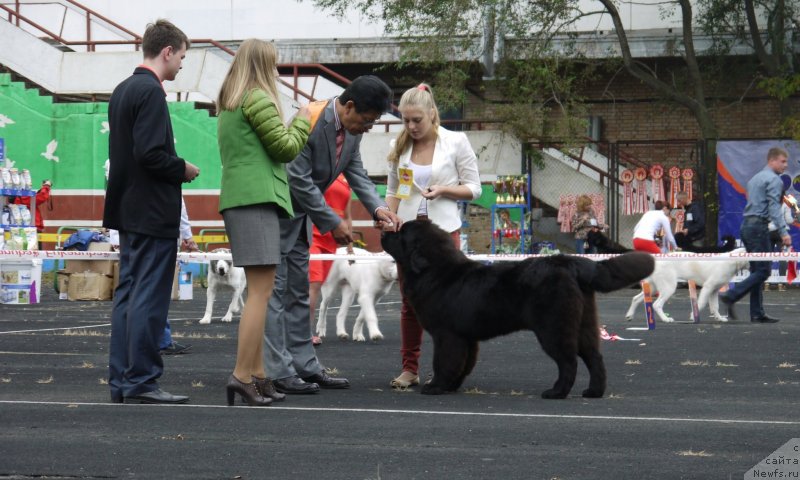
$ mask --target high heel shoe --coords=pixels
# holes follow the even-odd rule
[[[239,380],[232,374],[229,377],[226,387],[227,398],[228,406],[233,406],[236,393],[240,394],[246,403],[250,406],[269,406],[272,402],[272,398],[264,398],[258,391],[254,382],[244,383]]]
[[[286,395],[277,391],[273,383],[270,378],[261,378],[252,376],[253,381],[255,384],[257,390],[262,397],[271,399],[273,401],[282,401],[285,399]]]

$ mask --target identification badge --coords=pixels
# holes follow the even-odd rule
[[[687,213],[685,219],[686,222],[690,222],[693,221],[693,217],[692,213]]]
[[[590,226],[596,227],[598,224],[596,219],[592,218],[591,220],[590,218]]]
[[[413,170],[409,168],[398,168],[399,184],[396,194],[396,197],[402,199],[406,199],[410,197],[413,184]]]

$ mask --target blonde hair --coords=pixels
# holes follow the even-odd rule
[[[240,46],[235,55],[221,87],[217,101],[217,114],[224,110],[235,111],[241,104],[243,96],[249,91],[256,88],[263,90],[271,96],[278,112],[282,119],[283,114],[278,94],[276,73],[277,59],[277,50],[273,44],[257,39],[246,39]]]
[[[440,124],[440,119],[438,109],[435,103],[432,91],[429,85],[422,83],[417,86],[407,90],[402,96],[397,109],[401,110],[405,107],[416,107],[421,109],[425,112],[432,112],[432,126],[435,135]],[[398,164],[400,155],[408,148],[411,138],[408,132],[404,127],[396,140],[394,147],[389,153],[388,160],[391,164]]]
[[[582,195],[577,199],[576,206],[578,211],[589,211],[592,205],[592,198],[587,195]]]

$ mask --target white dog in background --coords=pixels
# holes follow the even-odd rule
[[[329,305],[336,290],[341,287],[342,299],[340,309],[336,317],[336,332],[339,339],[347,339],[348,335],[345,328],[345,322],[349,309],[356,294],[361,310],[355,321],[353,329],[353,341],[366,342],[363,332],[363,327],[366,322],[370,340],[382,340],[383,336],[379,329],[375,305],[390,289],[397,277],[397,268],[393,259],[389,258],[385,260],[377,259],[358,260],[353,263],[345,259],[335,260],[327,277],[321,288],[321,301],[316,331],[321,338],[326,336],[326,316]],[[357,255],[373,255],[363,249],[355,248],[353,252]],[[347,254],[346,247],[337,248],[337,254]]]
[[[723,261],[693,260],[687,258],[681,261],[665,261],[657,260],[654,272],[647,280],[653,287],[653,292],[659,292],[658,299],[653,302],[653,309],[662,321],[670,323],[674,321],[663,310],[664,305],[675,292],[679,280],[689,281],[693,280],[697,286],[702,288],[698,297],[698,311],[702,311],[707,302],[712,317],[719,322],[726,322],[727,318],[720,315],[718,297],[720,288],[728,284],[734,277],[737,271],[749,267],[749,261],[732,259]],[[641,292],[632,299],[630,307],[626,315],[626,320],[631,320],[637,307],[642,301],[645,293]],[[733,254],[746,252],[746,248],[739,248],[729,252]],[[690,322],[692,317],[690,312]]]
[[[243,268],[239,267],[234,267],[230,261],[224,260],[212,260],[210,263],[207,278],[207,301],[205,313],[199,324],[211,324],[213,306],[216,295],[224,288],[229,288],[233,290],[233,297],[226,313],[220,321],[227,322],[231,322],[234,313],[239,313],[243,304],[242,294],[246,286],[246,279]],[[211,253],[230,253],[229,249],[220,248],[212,251]]]

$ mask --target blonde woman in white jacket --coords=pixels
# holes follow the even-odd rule
[[[403,119],[404,129],[393,142],[389,158],[389,170],[386,199],[389,208],[403,220],[427,219],[451,234],[455,246],[460,247],[459,236],[461,224],[457,200],[472,201],[482,194],[476,156],[465,134],[460,132],[452,132],[441,127],[439,115],[430,86],[421,84],[404,92],[398,107]],[[423,330],[407,300],[403,298],[401,313],[401,342],[402,373],[391,381],[391,387],[404,388],[419,384],[418,367]],[[403,273],[399,270],[399,281],[402,286]]]

